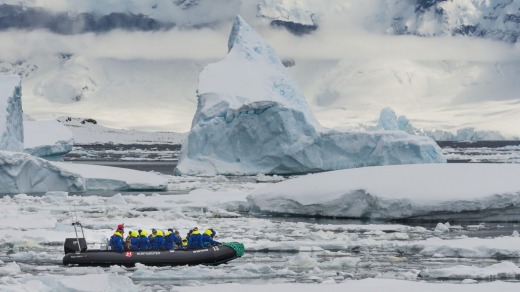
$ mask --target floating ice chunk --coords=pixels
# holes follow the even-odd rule
[[[342,270],[347,269],[351,269],[357,266],[357,265],[361,260],[360,258],[354,257],[342,257],[338,258],[335,258],[330,261],[325,262],[319,264],[319,267],[323,269],[337,269]]]
[[[7,211],[0,214],[0,229],[19,229],[23,230],[43,228],[53,228],[56,226],[57,220],[55,216],[49,211],[44,211],[35,213],[27,212],[21,212],[17,210],[12,211]]]
[[[290,258],[288,262],[290,266],[295,266],[297,267],[311,269],[317,267],[318,263],[317,260],[306,253],[299,253],[299,254],[295,256]]]
[[[108,204],[117,205],[126,205],[127,203],[126,201],[121,194],[122,193],[118,193],[108,199],[107,202]]]
[[[515,264],[508,261],[503,262],[486,267],[480,267],[459,265],[452,267],[436,269],[426,269],[421,271],[420,276],[424,279],[461,279],[459,280],[468,279],[474,279],[476,280],[493,278],[494,279],[514,279],[520,275],[520,268]]]
[[[274,175],[270,176],[260,173],[256,175],[256,182],[277,182],[285,180],[283,176]]]
[[[138,291],[137,287],[132,281],[129,277],[116,275],[104,274],[98,275],[95,274],[91,275],[77,276],[71,277],[67,277],[59,281],[59,282],[63,288],[68,290],[85,291],[85,290],[90,291]]]
[[[477,280],[469,279],[465,279],[461,281],[461,284],[477,284],[478,282]]]
[[[55,191],[53,192],[46,192],[44,196],[42,197],[42,201],[53,204],[59,205],[63,205],[68,204],[68,192],[65,192]]]
[[[12,276],[21,274],[21,270],[19,265],[15,262],[10,262],[1,267],[0,265],[0,276]]]
[[[421,254],[427,256],[440,255],[446,257],[480,258],[503,257],[509,257],[513,258],[520,257],[520,238],[516,237],[504,236],[506,237],[488,238],[465,238],[445,240],[438,238],[432,238],[422,241],[403,243],[396,243],[397,250],[408,254]]]
[[[447,226],[444,224],[439,222],[434,230],[435,233],[448,233],[450,231],[449,226]]]
[[[512,234],[512,237],[520,237],[520,233],[516,230],[514,230]]]

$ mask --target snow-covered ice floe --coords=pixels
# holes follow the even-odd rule
[[[520,203],[520,181],[517,176],[520,171],[520,165],[516,164],[416,164],[357,168],[307,175],[288,180],[253,191],[248,198],[253,212],[281,214],[358,218],[407,219],[423,219],[448,218],[486,220],[506,220],[518,219]]]
[[[424,279],[458,279],[462,280],[467,279],[476,279],[480,280],[495,279],[514,279],[520,276],[520,267],[509,261],[505,261],[503,262],[484,267],[469,266],[461,265],[446,268],[432,269],[426,269],[421,271],[420,276]]]
[[[228,43],[229,52],[224,60],[207,66],[200,75],[198,90],[198,106],[187,141],[183,145],[175,173],[188,175],[239,174],[276,173],[280,174],[305,173],[375,165],[446,162],[437,144],[430,138],[410,135],[401,131],[344,132],[324,128],[319,124],[295,80],[281,62],[273,48],[269,45],[238,15],[235,19]]]
[[[168,183],[168,179],[166,176],[150,172],[146,172],[129,169],[104,166],[83,164],[60,162],[52,162],[54,165],[80,175],[86,179],[86,190],[104,190],[127,191],[163,191],[167,189]]]
[[[516,258],[520,257],[520,238],[512,236],[505,236],[493,238],[465,238],[451,239],[431,238],[424,240],[396,244],[396,249],[402,253],[407,254],[420,254],[425,256],[446,257],[479,258]]]

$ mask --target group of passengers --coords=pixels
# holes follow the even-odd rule
[[[202,235],[196,227],[189,231],[186,237],[181,237],[179,231],[172,228],[168,229],[166,233],[162,231],[164,230],[152,229],[152,233],[148,236],[146,230],[129,231],[128,235],[125,240],[123,240],[124,232],[124,224],[119,224],[115,233],[111,236],[109,244],[112,250],[119,251],[155,250],[189,249],[196,249],[219,245],[220,243],[214,240],[216,233],[213,229],[206,229]]]

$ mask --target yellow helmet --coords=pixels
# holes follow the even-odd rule
[[[204,232],[204,234],[206,234],[210,236],[212,236],[212,231],[210,229],[206,229]]]
[[[137,231],[130,231],[129,234],[131,237],[137,237],[138,235]]]
[[[161,230],[157,230],[157,236],[163,236],[163,231]]]
[[[144,230],[142,230],[140,234],[142,236],[147,236],[147,232]]]

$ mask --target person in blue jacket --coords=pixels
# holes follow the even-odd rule
[[[170,250],[174,248],[174,240],[175,234],[173,233],[173,229],[169,228],[165,234],[164,239],[164,245],[165,249]]]
[[[178,249],[183,249],[184,247],[183,245],[181,236],[178,230],[175,230],[174,236],[174,240],[175,248]]]
[[[139,249],[139,244],[140,238],[139,240],[138,232],[136,231],[131,231],[129,232],[130,240],[130,249],[134,251]]]
[[[123,242],[123,237],[122,232],[124,232],[120,229],[118,229],[112,236],[110,239],[110,246],[112,250],[117,251],[125,251],[124,245]]]
[[[164,245],[164,238],[163,231],[161,230],[157,230],[157,232],[154,238],[152,245],[152,249],[155,250],[161,250],[165,248]]]
[[[187,249],[196,249],[201,248],[203,247],[202,238],[202,237],[197,227],[195,227],[192,232],[188,240]]]
[[[202,242],[204,247],[219,245],[220,243],[214,240],[213,238],[216,234],[216,232],[212,229],[206,229],[203,235],[202,236]]]
[[[147,232],[144,230],[143,229],[140,233],[139,241],[138,245],[138,249],[141,250],[147,250],[151,249],[151,246],[149,240],[147,236]]]

